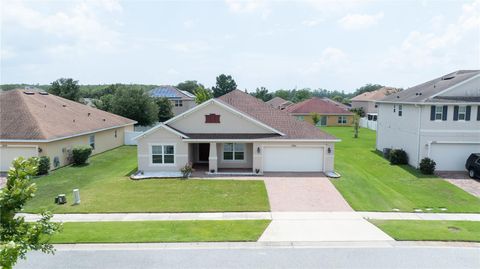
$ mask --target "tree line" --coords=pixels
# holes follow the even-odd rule
[[[163,122],[173,117],[172,106],[171,102],[165,98],[157,98],[149,96],[149,91],[158,86],[154,85],[132,84],[90,85],[80,85],[78,81],[71,78],[60,78],[48,85],[35,85],[35,87],[45,90],[55,95],[78,102],[89,103],[98,108],[118,115],[132,119],[137,121],[139,125],[151,125],[157,122]],[[253,96],[264,101],[268,101],[277,97],[296,103],[314,97],[326,97],[342,103],[349,103],[350,98],[359,94],[376,90],[385,86],[377,84],[367,84],[356,89],[351,93],[345,93],[344,91],[330,90],[320,88],[316,89],[305,88],[301,89],[279,89],[275,91],[271,91],[265,87],[259,87],[249,93]],[[216,82],[215,86],[208,88],[202,84],[195,80],[188,80],[175,85],[179,90],[188,92],[194,95],[196,103],[199,104],[207,100],[221,96],[233,90],[237,89],[237,84],[231,75],[222,74],[216,77]],[[25,84],[5,84],[0,86],[2,91],[29,86]]]

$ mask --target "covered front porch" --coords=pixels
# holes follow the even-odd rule
[[[188,153],[189,161],[195,170],[194,175],[246,175],[257,175],[260,171],[256,171],[253,167],[253,143],[223,142],[201,142],[199,143],[189,143],[188,148]]]

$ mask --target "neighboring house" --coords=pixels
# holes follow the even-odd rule
[[[480,153],[480,70],[460,70],[391,95],[378,102],[377,149],[382,150],[386,148],[398,148],[403,149],[408,153],[410,165],[418,167],[420,161],[425,157],[429,157],[437,163],[436,169],[440,171],[455,171],[465,170],[464,164],[470,153]]]
[[[356,96],[351,99],[351,108],[353,109],[358,108],[362,108],[366,114],[374,114],[378,113],[377,104],[376,106],[375,102],[381,100],[387,96],[391,94],[396,93],[398,89],[390,87],[384,87],[375,91],[367,92],[363,93]]]
[[[7,171],[13,159],[20,156],[25,157],[49,156],[51,161],[51,168],[54,169],[69,164],[72,147],[79,145],[90,145],[93,149],[93,154],[97,154],[124,144],[124,132],[133,130],[133,126],[136,122],[132,120],[100,110],[90,107],[86,105],[43,92],[19,90],[11,90],[0,94],[0,171]]]
[[[138,169],[144,173],[167,172],[177,172],[189,162],[200,169],[202,163],[205,170],[216,173],[226,171],[248,171],[249,173],[260,174],[264,172],[309,172],[332,171],[334,167],[334,143],[340,141],[334,137],[305,122],[297,121],[286,112],[276,109],[256,98],[239,90],[235,90],[218,98],[209,100],[161,124],[137,137],[138,147]]]
[[[292,104],[294,104],[290,101],[284,100],[283,98],[279,97],[274,97],[274,98],[266,102],[268,104],[273,107],[277,109],[283,110],[284,109]]]
[[[175,116],[180,114],[188,110],[196,105],[195,100],[195,96],[187,91],[182,91],[173,86],[166,85],[153,88],[149,93],[151,97],[155,97],[162,98],[162,97],[167,98],[171,101],[173,107],[172,111]]]
[[[285,110],[300,121],[305,121],[313,124],[312,114],[316,113],[320,115],[320,121],[316,124],[319,126],[351,126],[353,123],[353,113],[348,110],[345,105],[336,102],[327,98],[314,97],[305,101],[289,106]]]

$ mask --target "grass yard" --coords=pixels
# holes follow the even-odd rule
[[[269,211],[269,204],[265,186],[263,181],[255,180],[250,181],[238,180],[193,180],[167,179],[131,180],[128,176],[137,167],[136,152],[136,146],[125,146],[94,156],[89,160],[90,164],[82,167],[69,166],[54,171],[49,175],[34,179],[38,187],[37,195],[25,206],[25,212],[39,213],[43,210],[49,210],[55,213],[79,213],[144,212],[202,212],[241,211]],[[73,198],[72,191],[75,187],[80,189],[81,205],[71,205]],[[54,197],[62,193],[66,194],[68,203],[64,205],[54,205]]]
[[[470,221],[445,221],[405,220],[369,220],[375,225],[392,237],[396,240],[405,241],[461,241],[480,242],[480,222]]]
[[[78,222],[64,223],[62,232],[52,237],[52,243],[116,243],[171,242],[203,242],[248,241],[257,241],[270,222],[270,220],[247,220],[225,221],[216,221],[207,220],[203,221],[143,221],[121,222]]]
[[[395,208],[404,211],[410,212],[417,208],[422,209],[426,212],[480,212],[480,199],[437,177],[423,175],[415,169],[409,166],[393,166],[379,154],[375,151],[376,133],[371,130],[362,128],[357,139],[353,139],[353,127],[324,127],[323,130],[343,140],[335,146],[335,168],[343,177],[331,181],[353,208],[358,211],[391,211]],[[432,211],[425,211],[426,208],[432,208]],[[447,211],[441,211],[440,208],[447,208]]]

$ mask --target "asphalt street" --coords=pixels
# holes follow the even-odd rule
[[[87,250],[83,249],[71,250],[58,250],[55,255],[49,255],[36,252],[29,253],[27,261],[20,261],[15,268],[34,268],[38,269],[47,268],[51,269],[94,268],[140,268],[144,269],[153,268],[437,268],[453,268],[457,269],[466,268],[480,268],[480,248],[466,247],[424,247],[414,246],[374,247],[331,247],[313,248],[309,247],[297,248],[280,248],[264,247],[260,248],[190,249],[143,249],[121,250]]]

